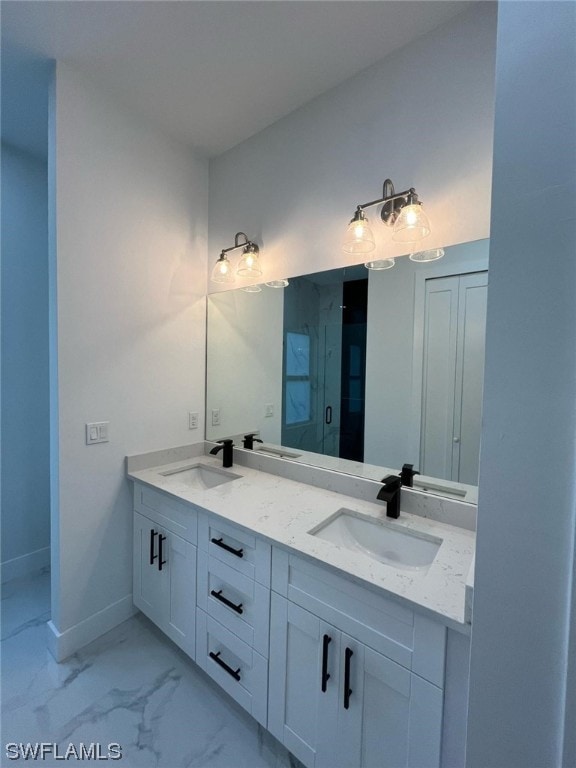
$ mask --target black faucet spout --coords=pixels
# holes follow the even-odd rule
[[[223,451],[223,461],[222,465],[225,469],[233,466],[233,449],[234,445],[232,439],[225,439],[218,441],[220,445],[213,447],[210,451],[210,455],[217,455],[221,449]]]
[[[377,499],[386,502],[386,516],[397,519],[400,513],[400,495],[402,484],[399,476],[389,475],[382,480],[383,485],[378,494]]]

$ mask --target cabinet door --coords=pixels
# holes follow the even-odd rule
[[[340,633],[331,626],[298,606],[272,592],[271,617],[268,729],[300,760],[309,768],[328,764],[327,756],[332,752],[332,744],[336,736],[336,713],[339,673],[339,645]]]
[[[193,658],[195,649],[196,560],[196,549],[194,545],[158,526],[152,521],[138,513],[134,513],[134,540],[133,595],[134,604],[153,621],[175,642]]]
[[[159,572],[158,565],[158,541],[160,533],[159,528],[152,521],[138,513],[134,513],[134,541],[133,564],[133,600],[135,605],[153,621],[159,626],[163,626],[165,613],[164,609],[169,589],[169,574],[167,568]]]
[[[163,559],[167,562],[162,566],[168,570],[169,582],[166,598],[163,629],[169,637],[191,657],[195,657],[196,582],[196,547],[173,533],[165,532],[166,538],[163,549]],[[157,575],[162,576],[164,570]]]
[[[442,691],[438,688],[378,653],[366,647],[356,656],[356,652],[350,661],[358,667],[352,671],[353,686],[357,686],[350,698],[350,712],[356,719],[355,728],[339,714],[339,734],[346,740],[340,749],[347,757],[347,763],[334,762],[334,766],[356,766],[360,768],[438,768],[440,760],[440,749],[442,718]],[[355,755],[349,754],[352,744]],[[343,640],[343,647],[349,643]]]

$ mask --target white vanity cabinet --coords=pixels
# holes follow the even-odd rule
[[[165,495],[141,485],[135,483],[134,492],[135,502],[133,544],[133,603],[191,657],[195,657],[196,545],[196,512],[191,508]]]
[[[416,615],[410,610],[321,567],[279,550],[274,550],[273,589],[284,594],[272,592],[268,729],[309,768],[437,768],[440,764],[442,726],[445,629],[434,622]]]

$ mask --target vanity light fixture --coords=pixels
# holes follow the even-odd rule
[[[242,232],[238,232],[235,236],[235,244],[229,248],[223,249],[211,273],[211,280],[215,282],[226,283],[230,283],[234,281],[234,276],[230,262],[227,257],[227,253],[242,247],[244,249],[236,271],[237,274],[242,277],[258,277],[263,274],[259,261],[259,248],[255,243],[249,240],[246,234]],[[239,242],[240,238],[244,238],[244,242]]]
[[[351,254],[368,253],[375,249],[376,245],[365,214],[365,209],[378,205],[382,205],[380,216],[383,222],[387,225],[393,227],[392,237],[395,241],[412,243],[422,239],[430,234],[430,225],[427,217],[423,210],[422,206],[414,187],[397,194],[391,179],[385,179],[383,186],[383,192],[381,198],[357,206],[355,213],[346,231],[343,246],[344,251]]]
[[[261,285],[255,284],[254,285],[250,285],[242,287],[241,290],[251,293],[257,293],[262,291]]]
[[[274,288],[283,288],[288,287],[289,283],[288,279],[281,279],[270,281],[265,283],[267,287]]]

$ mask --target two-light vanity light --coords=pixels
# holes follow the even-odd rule
[[[430,234],[430,224],[415,189],[411,188],[401,193],[395,193],[394,186],[390,179],[385,179],[382,197],[366,203],[358,205],[352,219],[347,228],[342,249],[347,253],[354,255],[371,253],[376,247],[376,242],[365,213],[365,209],[382,204],[380,219],[388,226],[393,228],[392,237],[394,241],[410,244],[410,259],[421,262],[432,261],[442,257],[444,253],[443,249],[417,250],[416,244]],[[389,269],[395,265],[395,258],[369,260],[365,265],[368,269],[379,270]]]
[[[259,278],[262,274],[259,258],[259,246],[249,239],[245,233],[239,231],[235,236],[234,245],[221,251],[220,255],[211,273],[211,281],[221,283],[233,284],[236,275],[243,278]],[[243,247],[242,255],[234,272],[232,265],[227,256],[228,253]],[[268,281],[266,285],[273,288],[284,288],[289,284],[287,279]],[[242,287],[245,292],[261,292],[261,287],[257,284]],[[240,238],[245,239],[240,243]]]

